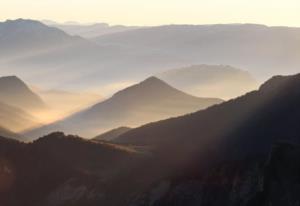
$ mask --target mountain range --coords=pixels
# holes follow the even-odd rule
[[[215,104],[221,103],[223,100],[216,98],[202,98],[191,96],[176,89],[156,77],[151,77],[139,83],[118,92],[108,99],[62,120],[46,126],[29,131],[25,135],[29,137],[33,137],[37,138],[44,134],[45,134],[57,131],[61,131],[86,137],[94,137],[99,134],[108,130],[125,125],[132,127],[141,125],[150,122],[177,116],[203,109]]]
[[[299,188],[300,150],[300,130],[297,121],[300,116],[299,104],[300,98],[300,74],[291,76],[276,76],[267,81],[257,90],[240,97],[192,114],[148,124],[128,131],[118,138],[121,145],[101,141],[85,140],[75,136],[66,136],[61,133],[54,133],[27,144],[0,137],[0,176],[3,180],[0,189],[0,201],[8,206],[15,205],[83,205],[92,206],[101,204],[109,206],[128,205],[144,206],[157,205],[220,205],[229,206],[252,205],[259,206],[272,205],[279,206],[287,204],[296,205],[299,201],[298,192]]]
[[[243,68],[252,74],[260,82],[276,74],[292,74],[297,72],[300,64],[298,55],[300,46],[299,33],[299,28],[279,27],[269,27],[261,25],[245,24],[211,25],[171,25],[142,28],[109,34],[90,39],[70,35],[57,28],[51,27],[37,21],[17,19],[0,23],[0,37],[1,53],[0,57],[2,65],[1,75],[17,75],[31,84],[39,85],[46,89],[60,89],[78,91],[99,88],[121,82],[137,81],[172,68],[180,68],[189,65],[207,64],[218,65],[231,65],[237,68]],[[59,70],[60,76],[56,75]],[[281,39],[285,40],[283,45]],[[109,93],[113,94],[116,90]]]
[[[93,39],[100,45],[110,45],[121,48],[126,48],[128,52],[134,53],[142,59],[145,58],[152,61],[153,67],[166,67],[171,64],[175,68],[181,65],[184,66],[194,64],[216,64],[231,65],[240,68],[245,68],[259,79],[263,79],[268,78],[276,74],[289,74],[298,72],[299,64],[298,58],[300,41],[299,36],[300,29],[287,27],[270,27],[262,25],[250,24],[219,24],[215,25],[168,25],[146,28],[103,36]],[[283,39],[286,40],[284,44],[281,43]]]

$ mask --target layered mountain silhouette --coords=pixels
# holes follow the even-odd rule
[[[114,129],[113,129],[97,136],[92,139],[98,141],[100,140],[101,141],[112,141],[116,140],[119,136],[127,132],[133,128],[125,127],[119,127]]]
[[[256,81],[251,74],[242,70],[230,66],[224,65],[195,65],[193,66],[170,70],[156,75],[173,86],[181,90],[196,96],[217,97],[225,99],[228,99],[243,95],[247,92],[257,89],[258,85]]]
[[[18,107],[21,109],[30,111],[33,110],[38,110],[45,109],[46,105],[41,98],[30,89],[22,80],[15,76],[8,76],[4,77],[0,77],[0,102],[4,103],[8,105]]]
[[[173,59],[173,65],[185,63],[185,65],[204,63],[211,64],[216,64],[233,65],[242,68],[248,68],[250,72],[260,77],[270,77],[270,75],[280,74],[297,73],[299,62],[296,53],[299,53],[299,41],[298,37],[300,30],[299,28],[280,27],[270,27],[262,25],[250,24],[220,24],[218,25],[170,25],[146,28],[103,36],[94,39],[100,45],[114,45],[122,48],[126,48],[131,52],[136,52],[138,56],[147,55],[151,60],[159,65],[161,63],[170,63],[169,60]],[[280,43],[284,38],[287,42],[284,45]]]
[[[92,206],[101,204],[118,206],[129,205],[147,206],[156,205],[223,205],[228,206],[253,205],[257,206],[272,205],[281,206],[287,203],[297,206],[299,199],[299,183],[300,156],[299,139],[300,129],[297,121],[300,116],[300,74],[292,76],[276,76],[265,83],[256,91],[251,92],[239,98],[214,106],[202,111],[180,117],[149,124],[129,131],[119,137],[120,142],[132,145],[128,146],[109,143],[84,140],[75,136],[66,136],[61,133],[54,133],[28,144],[21,143],[4,138],[0,138],[0,176],[3,180],[0,189],[0,201],[7,206],[20,205],[83,205]],[[133,149],[137,146],[150,146],[147,152],[139,152]]]
[[[56,123],[28,132],[25,136],[38,137],[44,134],[56,131],[63,131],[67,133],[78,134],[87,137],[94,137],[100,133],[115,128],[125,125],[132,127],[159,120],[181,115],[203,109],[223,101],[221,99],[213,98],[200,98],[189,95],[178,90],[170,86],[161,80],[155,77],[150,77],[142,82],[120,91],[107,100],[99,103],[85,110]]]
[[[168,68],[176,68],[200,64],[215,64],[232,65],[238,68],[243,68],[249,71],[260,81],[276,74],[291,74],[297,72],[300,64],[298,56],[300,45],[298,36],[300,32],[298,28],[278,27],[269,27],[261,25],[243,24],[215,25],[174,25],[136,29],[107,35],[102,35],[98,38],[88,40],[78,37],[71,36],[60,30],[35,21],[18,19],[0,23],[1,42],[2,75],[14,74],[46,89],[58,88],[66,90],[85,90],[102,87],[118,82],[137,81],[144,78],[164,71]],[[61,72],[58,78],[57,71]],[[284,40],[285,44],[280,43]]]

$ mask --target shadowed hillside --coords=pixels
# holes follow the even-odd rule
[[[55,133],[39,139],[32,143],[26,144],[0,137],[0,203],[7,206],[14,205],[30,206],[45,205],[95,205],[99,202],[111,202],[115,195],[121,197],[122,193],[118,192],[118,187],[122,187],[123,178],[128,176],[134,165],[144,159],[143,155],[136,152],[132,149],[120,146],[103,143],[98,143],[87,141],[75,136],[66,136],[61,133]],[[119,202],[116,198],[114,202]]]

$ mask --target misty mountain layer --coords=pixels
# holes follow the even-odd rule
[[[177,116],[203,109],[223,101],[221,99],[213,98],[200,98],[189,95],[178,90],[172,87],[155,77],[151,77],[138,84],[132,86],[118,92],[110,98],[91,107],[85,110],[53,124],[30,131],[25,135],[37,138],[44,134],[57,131],[62,131],[67,133],[76,134],[87,137],[94,137],[105,131],[125,125],[132,127],[144,124],[150,122]]]
[[[132,81],[136,82],[148,76],[165,71],[166,69],[184,67],[188,65],[203,64],[232,65],[238,68],[244,68],[253,74],[256,79],[261,80],[276,74],[288,74],[297,73],[299,66],[300,30],[296,28],[280,27],[269,27],[261,25],[243,24],[215,25],[173,25],[143,28],[100,36],[91,40],[87,40],[80,37],[71,36],[59,29],[47,26],[37,21],[19,19],[0,23],[0,49],[1,53],[0,60],[3,66],[2,75],[14,74],[31,83],[36,84],[48,89],[83,90],[99,88],[117,83]]]

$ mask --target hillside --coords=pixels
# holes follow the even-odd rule
[[[56,123],[28,132],[25,136],[38,137],[45,134],[56,131],[63,131],[67,133],[76,134],[86,137],[94,137],[100,133],[125,125],[132,127],[159,120],[181,115],[203,109],[223,101],[221,99],[211,98],[198,98],[184,93],[170,86],[164,82],[154,77],[150,77],[142,82],[127,88],[118,92],[110,98],[91,107],[85,110]]]
[[[156,75],[156,76],[172,85],[177,88],[190,94],[197,96],[214,97],[218,97],[224,99],[229,99],[237,97],[242,95],[250,91],[254,90],[258,88],[258,84],[254,78],[251,74],[247,72],[230,66],[222,65],[195,65],[193,66],[176,69],[169,70]]]

